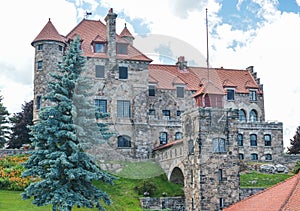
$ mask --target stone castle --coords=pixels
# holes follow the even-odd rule
[[[87,57],[86,74],[92,77],[95,90],[94,101],[100,111],[109,113],[110,117],[104,120],[115,134],[109,141],[110,147],[123,156],[134,159],[156,159],[161,165],[170,180],[185,185],[186,210],[219,210],[239,200],[239,160],[273,162],[282,157],[283,147],[283,130],[282,123],[265,121],[264,96],[263,87],[252,66],[242,70],[233,69],[198,67],[189,66],[184,57],[180,56],[174,65],[153,64],[151,59],[134,47],[134,38],[126,26],[120,34],[116,34],[116,23],[117,15],[110,9],[105,19],[105,24],[99,20],[92,20],[84,19],[65,36],[60,35],[52,23],[50,19],[31,44],[35,48],[34,75],[34,119],[37,120],[39,109],[46,104],[42,97],[48,92],[49,72],[57,71],[67,46],[76,36],[80,35],[83,55]]]

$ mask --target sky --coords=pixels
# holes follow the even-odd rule
[[[52,22],[60,34],[65,35],[71,30],[84,18],[87,11],[93,14],[85,18],[103,21],[110,7],[118,14],[117,25],[117,33],[120,33],[126,23],[128,28],[135,37],[134,43],[137,48],[153,59],[155,63],[174,64],[179,56],[185,56],[189,65],[205,66],[207,55],[209,55],[209,66],[214,67],[222,67],[230,69],[244,69],[250,66],[254,66],[254,70],[264,87],[264,93],[266,120],[283,122],[284,144],[288,146],[300,123],[300,110],[298,106],[300,94],[299,72],[300,68],[298,61],[300,46],[300,0],[177,0],[128,0],[124,1],[116,0],[9,0],[2,3],[0,9],[0,25],[2,29],[0,35],[0,93],[3,97],[3,103],[10,113],[20,112],[23,103],[30,101],[33,97],[33,79],[34,49],[30,44],[45,25],[50,17]],[[208,38],[206,34],[206,25],[208,30]],[[207,26],[206,23],[206,8],[207,10]],[[207,37],[208,41],[208,54],[207,51]]]

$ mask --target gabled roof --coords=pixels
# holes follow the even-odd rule
[[[34,43],[38,41],[56,41],[65,43],[66,39],[61,35],[60,35],[54,26],[49,18],[48,22],[47,23],[41,31],[37,36],[32,42],[31,45],[33,46]]]
[[[293,211],[300,210],[300,172],[298,174],[282,182],[263,191],[253,195],[228,207],[223,209],[225,211],[289,211]]]

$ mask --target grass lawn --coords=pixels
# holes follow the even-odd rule
[[[240,176],[240,187],[243,188],[267,188],[272,186],[280,182],[285,180],[290,177],[294,175],[292,174],[270,174],[254,172],[242,174]]]

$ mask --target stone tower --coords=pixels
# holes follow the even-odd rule
[[[49,73],[54,72],[58,70],[58,66],[62,59],[63,53],[66,46],[65,38],[60,35],[52,23],[50,19],[38,35],[31,44],[35,48],[34,71],[34,115],[33,120],[36,121],[38,117],[37,114],[39,109],[47,103],[43,101],[43,96],[49,92],[48,83],[51,79]]]
[[[239,170],[238,149],[236,141],[237,137],[237,129],[238,111],[229,109],[211,108],[200,108],[189,113],[185,116],[184,131],[184,147],[188,154],[184,162],[185,170],[185,188],[186,206],[187,210],[221,210],[225,207],[239,200]]]

